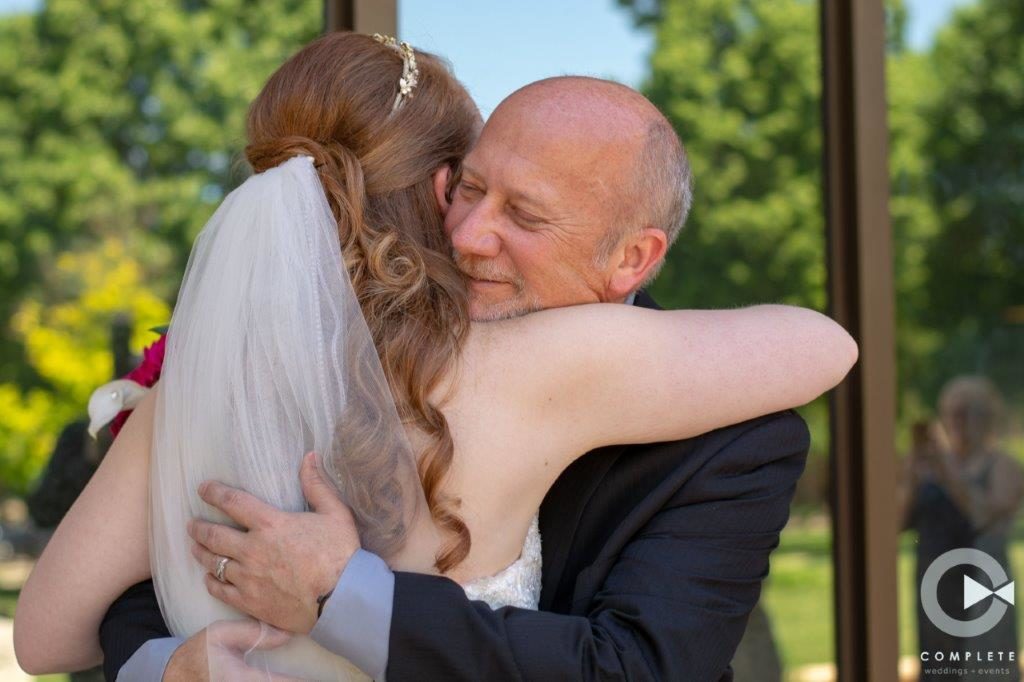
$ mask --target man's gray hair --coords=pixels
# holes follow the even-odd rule
[[[616,214],[619,220],[608,231],[599,244],[596,253],[599,264],[604,265],[623,238],[646,227],[661,229],[666,235],[669,248],[673,244],[686,221],[693,201],[693,184],[691,168],[684,148],[672,125],[663,117],[659,116],[648,124],[644,141],[631,178],[626,181],[626,187]],[[664,263],[663,258],[644,281],[645,285],[654,279]]]

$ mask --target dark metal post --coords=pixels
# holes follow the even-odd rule
[[[824,155],[830,314],[855,336],[861,348],[857,367],[833,393],[831,415],[832,449],[832,491],[834,542],[837,660],[839,679],[848,682],[895,680],[898,662],[896,462],[894,445],[895,425],[895,343],[893,265],[889,213],[888,137],[885,80],[885,26],[883,0],[823,0],[822,31]]]
[[[397,20],[398,0],[325,0],[324,11],[324,31],[349,30],[368,34],[379,33],[397,36]]]

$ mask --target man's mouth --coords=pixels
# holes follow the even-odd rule
[[[483,276],[472,273],[460,268],[460,270],[465,278],[472,283],[495,284],[511,284],[511,280],[501,279],[496,279]]]
[[[510,281],[485,279],[467,276],[469,288],[478,294],[483,295],[492,295],[503,296],[507,295],[508,287],[514,286]]]

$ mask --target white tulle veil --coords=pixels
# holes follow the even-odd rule
[[[226,198],[195,241],[168,333],[166,355],[156,402],[151,473],[151,564],[160,607],[172,633],[186,638],[215,621],[243,616],[207,594],[203,583],[205,571],[190,554],[186,524],[192,516],[229,522],[197,497],[200,482],[212,478],[240,488],[281,509],[295,511],[306,508],[298,477],[301,456],[312,449],[320,453],[325,475],[334,482],[357,519],[364,547],[387,558],[400,549],[416,515],[426,508],[415,463],[364,318],[342,260],[337,229],[311,157],[300,156],[248,179]],[[345,661],[329,654],[304,636],[262,658],[252,656],[246,660],[261,669],[314,679],[348,679],[360,676]],[[224,679],[225,671],[211,669],[212,678]]]

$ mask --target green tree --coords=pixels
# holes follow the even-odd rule
[[[1016,399],[1024,398],[1024,367],[1020,350],[1024,345],[1024,201],[1024,123],[1021,115],[1024,108],[1024,4],[1016,0],[983,0],[959,9],[939,34],[930,56],[935,72],[935,94],[922,111],[928,123],[924,147],[933,161],[929,190],[942,227],[928,247],[927,258],[929,304],[922,309],[922,323],[942,334],[943,342],[931,361],[945,371],[932,373],[927,389],[932,395],[952,372],[979,371],[988,374]]]
[[[688,149],[695,175],[694,211],[653,290],[658,298],[673,306],[725,306],[772,300],[824,308],[826,299],[822,172],[820,34],[817,3],[806,0],[620,0],[639,25],[655,32],[655,46],[643,91],[670,119]],[[908,15],[903,0],[887,0],[887,70],[892,224],[897,305],[897,350],[902,417],[910,419],[932,411],[938,384],[946,377],[936,367],[968,369],[978,364],[979,346],[992,355],[1018,337],[998,325],[1022,300],[1019,289],[1005,286],[1006,275],[1022,265],[1020,165],[1022,128],[1016,120],[1024,87],[1021,41],[1012,38],[1020,29],[1024,5],[1007,0],[988,0],[957,15],[932,52],[909,51],[905,38]],[[980,67],[987,78],[971,76]],[[1000,253],[991,260],[986,248]],[[973,213],[960,215],[969,204]]]
[[[926,152],[930,127],[927,113],[937,88],[934,66],[928,54],[908,50],[905,39],[906,13],[902,0],[892,0],[889,5],[888,46],[886,69],[889,137],[890,213],[893,237],[894,271],[896,307],[897,359],[900,419],[904,421],[934,415],[933,399],[921,391],[922,383],[934,373],[933,358],[942,343],[942,334],[924,324],[923,313],[931,304],[928,287],[929,273],[927,258],[932,243],[940,229],[938,215],[930,195],[930,185],[933,172],[931,156]]]
[[[133,345],[137,348],[156,339],[150,328],[169,319],[170,307],[147,287],[139,261],[132,254],[132,244],[117,237],[109,237],[81,252],[64,251],[57,257],[54,269],[48,270],[44,287],[46,297],[25,299],[10,323],[12,328],[24,345],[26,357],[46,385],[23,390],[12,383],[0,383],[0,479],[7,489],[22,492],[48,458],[56,436],[67,422],[80,417],[92,391],[113,376],[113,361],[109,345],[109,323],[116,314],[128,314],[135,324]]]
[[[220,198],[240,180],[231,163],[243,140],[245,109],[271,70],[320,30],[322,3],[313,0],[261,3],[226,0],[211,1],[113,0],[85,3],[74,0],[51,0],[37,13],[0,18],[0,290],[4,291],[0,313],[6,321],[26,295],[37,294],[44,268],[51,267],[54,254],[105,235],[137,232],[151,238],[142,253],[147,261],[155,248],[172,262],[161,262],[160,293],[171,296],[192,240]],[[28,379],[19,369],[18,341],[7,328],[0,358],[0,379]]]
[[[827,301],[822,183],[820,46],[817,3],[801,0],[619,0],[630,12],[638,25],[654,31],[655,45],[642,91],[671,121],[687,149],[695,179],[694,202],[690,218],[651,289],[658,301],[669,307],[728,307],[766,302],[784,302],[824,310]],[[801,411],[810,424],[815,455],[825,455],[829,446],[827,401],[822,398]]]
[[[823,309],[825,305],[825,270],[821,175],[820,73],[817,3],[800,1],[764,2],[753,0],[665,0],[661,2],[622,0],[639,24],[654,29],[656,43],[643,91],[674,124],[688,151],[695,177],[695,200],[691,216],[652,291],[670,306],[719,307],[770,301],[795,303]]]
[[[107,335],[112,317],[122,311],[136,314],[135,350],[150,339],[144,332],[158,314],[166,322],[167,304],[173,300],[193,239],[222,197],[244,177],[236,159],[243,143],[245,110],[271,71],[300,46],[315,37],[322,28],[322,1],[310,0],[252,3],[241,0],[48,0],[37,13],[0,17],[0,292],[0,412],[0,472],[9,488],[23,489],[56,431],[54,421],[82,411],[86,383],[110,377],[109,362],[94,362],[108,347]],[[110,289],[110,281],[130,281],[130,288]],[[108,279],[128,267],[134,278]],[[105,262],[103,273],[87,264]]]

